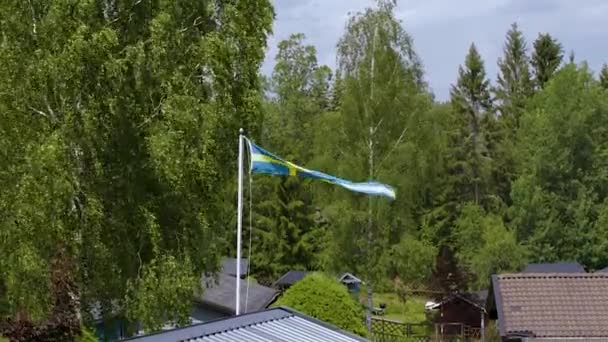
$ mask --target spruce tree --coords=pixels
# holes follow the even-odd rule
[[[534,43],[534,49],[531,61],[534,70],[535,86],[539,89],[543,89],[545,85],[554,74],[562,62],[563,58],[563,49],[561,44],[549,34],[540,34]]]
[[[504,56],[498,60],[499,71],[497,79],[497,86],[495,90],[495,97],[498,102],[498,108],[502,117],[511,119],[517,128],[526,99],[532,94],[532,83],[529,68],[529,59],[527,55],[527,49],[525,40],[522,33],[518,28],[517,24],[513,23],[510,30],[507,33],[506,42],[503,49]]]
[[[510,184],[514,176],[514,166],[512,152],[516,133],[527,101],[533,93],[533,85],[529,68],[529,59],[525,40],[516,23],[513,23],[506,37],[506,42],[503,49],[504,56],[498,60],[499,72],[497,78],[497,85],[494,91],[499,113],[498,122],[494,129],[488,132],[488,139],[494,154],[492,172],[492,177],[498,194],[504,203],[510,203]]]
[[[324,235],[323,224],[315,220],[316,212],[311,202],[312,198],[308,183],[294,177],[283,177],[285,178],[274,179],[270,189],[259,188],[254,191],[258,193],[265,193],[263,201],[256,205],[254,214],[255,220],[252,268],[256,279],[262,283],[271,284],[282,274],[289,270],[319,270],[320,254],[324,246]]]
[[[486,136],[483,126],[493,119],[490,112],[492,107],[490,92],[490,82],[486,77],[484,63],[474,44],[472,44],[466,57],[464,66],[459,67],[459,76],[456,84],[451,89],[451,100],[454,114],[460,125],[459,135],[455,142],[457,164],[461,172],[461,178],[457,187],[462,200],[469,201],[479,204],[485,196],[488,178],[488,152]]]
[[[604,64],[601,70],[599,77],[600,84],[604,89],[608,89],[608,64]]]

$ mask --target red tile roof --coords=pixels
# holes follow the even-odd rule
[[[503,274],[493,276],[493,287],[500,330],[502,336],[515,335],[526,335],[538,337],[572,337],[587,338],[608,337],[608,273],[519,273],[517,274]]]

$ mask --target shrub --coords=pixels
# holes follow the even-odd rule
[[[334,325],[340,328],[362,336],[366,336],[366,331],[363,318],[364,317],[363,310],[360,304],[356,302],[345,287],[336,280],[320,273],[313,273],[308,275],[303,279],[286,290],[282,297],[276,302],[275,306],[286,306],[316,318]]]
[[[98,338],[97,338],[93,332],[86,327],[82,327],[81,331],[81,335],[76,338],[76,342],[99,342]]]

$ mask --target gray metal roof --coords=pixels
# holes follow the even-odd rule
[[[307,271],[295,270],[291,270],[286,273],[280,278],[276,281],[275,285],[281,286],[292,285],[301,280],[309,273]]]
[[[229,314],[234,314],[236,309],[236,302],[235,298],[236,286],[236,278],[219,272],[216,277],[203,277],[202,281],[204,290],[202,298],[198,299],[199,303],[210,305],[220,310]],[[257,284],[250,283],[247,295],[247,284],[246,280],[242,280],[240,289],[241,295],[241,307],[244,312],[254,312],[264,309],[271,304],[278,294],[277,290]]]
[[[526,266],[522,272],[523,273],[584,273],[586,272],[583,266],[576,262],[556,262],[554,263],[531,263]]]
[[[236,272],[237,265],[236,258],[224,258],[222,262],[222,268],[221,272],[232,276],[236,277],[237,271]],[[249,264],[248,258],[241,258],[241,263],[240,261],[241,267],[240,272],[241,278],[247,275]]]
[[[129,339],[129,341],[144,342],[257,342],[321,342],[325,341],[340,342],[370,342],[363,338],[341,330],[333,326],[305,315],[286,307],[280,307],[258,312],[241,315],[201,324],[194,325],[187,327]]]

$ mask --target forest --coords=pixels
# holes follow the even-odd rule
[[[501,59],[484,61],[473,41],[451,85],[450,99],[438,102],[426,83],[424,66],[405,23],[395,18],[393,0],[380,0],[364,11],[351,15],[336,46],[336,68],[318,64],[316,49],[297,31],[279,44],[273,72],[265,76],[260,72],[275,14],[270,0],[139,0],[9,0],[0,2],[0,232],[0,318],[25,314],[34,321],[44,319],[51,311],[55,256],[60,253],[73,262],[68,274],[78,287],[81,310],[85,319],[94,305],[101,305],[104,313],[118,310],[131,319],[154,323],[168,319],[185,320],[193,291],[200,291],[200,276],[218,271],[222,257],[235,255],[237,144],[240,127],[253,142],[299,165],[356,181],[375,180],[395,187],[397,200],[361,195],[328,184],[294,177],[247,176],[245,180],[244,256],[250,258],[251,278],[268,285],[288,270],[317,270],[332,274],[349,271],[375,288],[441,291],[486,289],[493,273],[518,270],[528,262],[577,261],[591,271],[608,266],[608,65],[595,71],[571,54],[549,33],[540,33],[528,43],[516,23],[506,28]],[[495,79],[485,72],[487,63],[498,63],[499,71]]]

